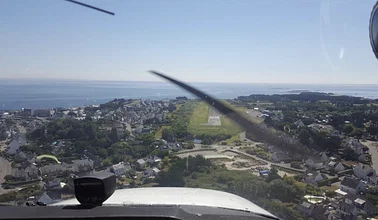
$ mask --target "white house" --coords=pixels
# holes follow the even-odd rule
[[[367,165],[365,165],[361,163],[359,163],[353,167],[353,172],[355,176],[364,180],[368,180],[370,178],[375,176],[376,175],[376,171],[371,167]]]
[[[136,164],[137,168],[142,169],[145,167],[146,163],[147,162],[143,159],[138,159],[136,162]]]
[[[360,181],[356,179],[348,178],[350,177],[345,177],[342,181],[340,185],[340,190],[343,190],[341,191],[354,195],[360,194],[358,193],[365,191],[365,184]]]
[[[131,170],[131,168],[130,164],[122,162],[120,162],[120,163],[112,165],[111,169],[110,170],[117,176],[121,176],[125,174],[127,172]]]
[[[155,167],[152,169],[153,171],[154,176],[157,176],[159,174],[160,170],[156,167]]]
[[[322,161],[320,157],[311,157],[306,160],[306,164],[309,168],[316,169],[320,169],[324,168],[323,162]]]

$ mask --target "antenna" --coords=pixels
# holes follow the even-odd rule
[[[80,5],[86,7],[99,11],[105,13],[112,15],[115,15],[115,13],[101,9],[87,4],[83,3],[73,0],[64,0],[66,1]]]

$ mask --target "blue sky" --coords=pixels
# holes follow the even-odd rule
[[[152,69],[164,72],[176,78],[190,82],[237,82],[278,83],[325,83],[346,84],[357,83],[378,84],[378,62],[373,55],[368,38],[368,23],[371,10],[375,0],[318,0],[181,0],[81,0],[85,2],[115,12],[114,17],[61,0],[0,0],[0,78],[53,78],[109,80],[158,81],[156,77],[149,75],[146,71]]]

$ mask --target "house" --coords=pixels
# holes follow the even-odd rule
[[[40,203],[48,205],[53,203],[53,199],[48,196],[46,192],[42,194],[37,201]]]
[[[338,163],[337,164],[334,168],[334,169],[336,172],[340,172],[345,170],[345,166],[340,162]]]
[[[154,178],[154,172],[152,168],[148,168],[144,171],[143,172],[143,178]]]
[[[325,220],[327,219],[326,216],[327,209],[324,206],[320,205],[313,205],[313,209],[310,215],[311,218],[318,220]]]
[[[155,167],[152,169],[153,171],[154,176],[157,176],[160,172],[160,170],[156,167]]]
[[[6,153],[9,155],[15,155],[21,146],[26,145],[27,145],[27,142],[25,136],[20,134],[17,134],[12,140],[8,146],[6,150]]]
[[[67,170],[67,168],[68,168],[66,163],[61,163],[63,164],[51,164],[43,166],[39,168],[41,175],[53,175]]]
[[[378,214],[378,208],[368,200],[367,200],[364,198],[357,198],[354,202],[354,203],[358,210],[369,215],[374,215]]]
[[[369,149],[364,145],[357,139],[353,138],[347,138],[347,139],[343,141],[342,146],[344,147],[348,147],[350,148],[358,155],[368,154]]]
[[[371,167],[367,165],[360,163],[353,167],[353,172],[355,176],[364,180],[368,180],[373,177],[376,176],[376,171]]]
[[[88,151],[85,151],[84,154],[84,156],[93,161],[94,162],[94,166],[97,166],[101,164],[101,159],[97,156],[93,154]]]
[[[112,165],[110,169],[110,171],[114,173],[117,176],[121,176],[125,174],[127,172],[131,170],[131,167],[129,163],[120,162],[120,163]]]
[[[298,119],[300,120],[296,120],[298,121],[294,122],[294,125],[298,128],[305,127],[305,125],[302,120]]]
[[[61,193],[55,191],[51,191],[49,192],[44,192],[37,200],[37,202],[42,203],[47,205],[52,204],[58,202],[62,200]]]
[[[345,167],[341,162],[331,161],[327,164],[327,169],[331,171],[338,172],[340,172],[345,170]]]
[[[350,205],[353,205],[358,211],[359,212],[370,215],[375,214],[376,214],[378,210],[377,209],[371,202],[367,201],[363,195],[357,195],[347,194],[344,199],[344,202]]]
[[[318,172],[316,173],[308,173],[306,177],[305,176],[305,181],[309,184],[315,184],[319,182],[327,179],[328,178],[324,175]]]
[[[367,201],[365,197],[362,195],[357,195],[347,194],[344,199],[344,202],[350,205],[352,205],[356,207],[358,211],[369,215],[374,214],[376,214],[378,210],[377,209],[371,202]]]
[[[355,219],[356,215],[357,217],[358,212],[357,208],[354,205],[348,204],[344,202],[340,202],[340,205],[338,210],[337,208],[337,213],[339,214],[342,219]]]
[[[360,193],[365,191],[365,184],[360,181],[356,179],[353,179],[349,177],[345,177],[342,181],[340,185],[340,190],[347,193],[354,195],[356,195]]]
[[[49,111],[52,109],[34,109],[33,114],[33,116],[42,117],[50,117],[52,112]]]
[[[314,169],[320,169],[324,168],[323,162],[320,157],[312,156],[313,157],[309,157],[306,161],[306,164],[309,168]]]
[[[66,171],[79,172],[89,171],[93,169],[94,165],[94,161],[93,161],[89,159],[83,159],[81,160],[72,160],[72,163],[68,164],[63,162],[64,163],[58,164],[50,164],[39,168],[41,175],[52,175]]]
[[[32,180],[37,179],[39,175],[37,166],[32,165],[30,165],[24,169],[20,169],[14,168],[12,170],[12,175],[13,175],[15,179],[22,180]]]
[[[89,159],[82,159],[80,160],[72,160],[72,171],[75,172],[79,172],[92,170],[94,167],[94,161]]]
[[[51,180],[53,181],[49,181],[44,184],[46,185],[44,185],[47,190],[52,190],[59,189],[63,188],[61,186],[61,184],[59,180]]]
[[[146,161],[143,159],[139,159],[136,161],[136,165],[138,169],[144,169],[145,165],[146,165]]]
[[[147,157],[146,162],[151,165],[153,165],[161,162],[161,158],[155,155],[151,156],[153,155],[151,155]]]
[[[273,156],[271,157],[274,162],[290,162],[291,160],[291,158],[286,154],[282,152],[275,152],[271,155]]]
[[[320,152],[320,158],[322,162],[325,162],[329,160],[328,155],[327,157],[326,153],[322,152],[321,154]]]
[[[326,219],[331,220],[336,220],[341,219],[341,217],[337,212],[336,210],[327,210],[325,213],[325,215]]]
[[[52,153],[55,154],[59,153],[62,148],[66,146],[65,145],[64,141],[59,140],[59,141],[52,143],[53,149]]]
[[[302,213],[303,215],[310,216],[312,214],[314,207],[314,205],[310,203],[306,202],[302,202],[302,204],[299,204],[297,207],[298,211]]]

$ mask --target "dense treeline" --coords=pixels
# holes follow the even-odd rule
[[[265,124],[274,128],[291,136],[293,140],[298,139],[301,144],[322,151],[326,150],[335,153],[340,152],[342,139],[346,136],[370,139],[374,140],[378,138],[378,111],[377,100],[366,99],[357,97],[342,96],[338,96],[322,93],[300,93],[302,94],[272,95],[253,95],[246,97],[240,97],[237,99],[250,107],[258,105],[258,102],[269,102],[274,105],[267,105],[266,109],[269,116],[265,117]],[[311,124],[332,125],[321,129],[308,127]],[[351,152],[343,152],[349,158],[355,158],[355,155],[348,154]],[[291,148],[295,145],[287,145]]]
[[[345,96],[336,95],[324,93],[312,92],[303,92],[299,94],[287,94],[277,95],[279,94],[271,95],[257,95],[243,96],[239,96],[237,99],[244,102],[249,102],[266,101],[275,103],[280,102],[286,100],[295,100],[312,102],[316,102],[322,100],[327,100],[331,102],[337,102],[353,104],[366,104],[371,103],[372,100],[359,97]]]
[[[41,186],[39,185],[33,185],[24,188],[18,191],[11,191],[0,195],[0,202],[18,201],[20,203],[18,204],[23,204],[26,200],[28,197],[32,196],[39,195],[43,192]]]
[[[178,109],[172,112],[168,120],[171,126],[162,130],[162,138],[170,142],[172,142],[176,140],[188,140],[192,138],[192,136],[189,132],[188,129],[190,117],[192,112],[195,105],[194,102],[187,102],[187,103],[180,105]]]
[[[28,135],[29,140],[37,142],[35,143],[23,148],[26,150],[34,150],[38,153],[40,150],[36,149],[40,145],[48,147],[53,141],[62,140],[69,140],[73,145],[71,149],[60,154],[61,157],[68,157],[74,155],[82,155],[86,150],[102,159],[106,163],[116,163],[122,161],[127,161],[144,157],[151,153],[154,149],[150,146],[154,140],[153,134],[145,134],[137,136],[134,141],[120,141],[122,140],[130,135],[128,131],[120,133],[107,121],[101,120],[96,121],[88,120],[81,121],[72,119],[61,119],[50,122],[46,125],[36,129]]]
[[[170,142],[177,141],[184,141],[191,140],[194,138],[202,140],[204,144],[212,144],[212,143],[227,139],[231,137],[231,135],[225,134],[216,134],[212,135],[208,134],[204,134],[195,136],[190,133],[188,129],[191,115],[196,104],[197,103],[189,101],[184,104],[180,105],[178,109],[171,114],[170,121],[170,127],[162,129],[162,138]]]

